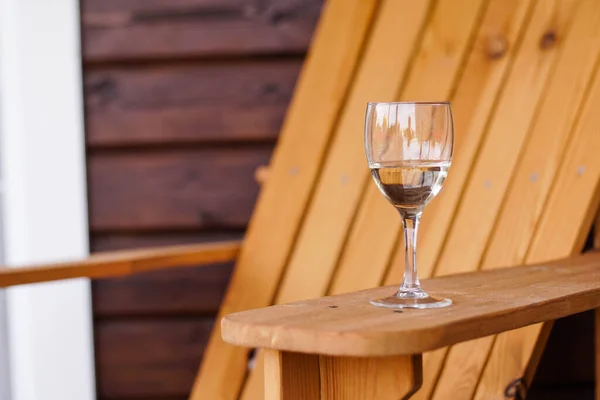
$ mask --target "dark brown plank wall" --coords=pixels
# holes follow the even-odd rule
[[[253,172],[258,166],[267,164],[287,108],[321,8],[323,0],[82,0],[81,12],[83,47],[89,205],[91,249],[97,251],[198,242],[242,237],[258,191]],[[132,399],[177,400],[187,398],[218,307],[227,284],[232,265],[156,272],[129,278],[94,281],[93,286],[98,399],[124,400]]]

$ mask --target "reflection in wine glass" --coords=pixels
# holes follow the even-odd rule
[[[393,103],[368,103],[365,126],[365,147],[372,176],[379,189],[389,202],[399,211],[403,223],[405,239],[405,269],[403,282],[398,292],[392,296],[371,301],[376,306],[392,308],[434,308],[452,305],[452,300],[439,298],[429,295],[421,288],[417,274],[416,255],[417,232],[419,222],[423,209],[440,191],[447,175],[451,163],[453,148],[453,124],[450,102],[395,102]]]

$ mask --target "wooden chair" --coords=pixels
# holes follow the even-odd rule
[[[600,71],[597,63],[600,52],[600,3],[592,0],[331,0],[327,1],[271,163],[259,173],[264,184],[243,243],[220,243],[93,256],[86,261],[0,271],[0,286],[85,276],[94,278],[123,275],[150,269],[238,260],[218,318],[239,311],[400,282],[403,260],[399,218],[371,182],[364,155],[362,133],[365,104],[371,100],[451,100],[454,108],[456,138],[454,162],[441,195],[426,208],[420,230],[419,272],[422,278],[561,259],[580,252],[598,208],[600,116],[595,110],[600,101]],[[503,393],[507,384],[522,376],[528,384],[551,326],[550,322],[481,338],[423,353],[423,385],[414,398],[490,399]],[[263,367],[262,351],[249,363],[250,351],[222,342],[218,323],[212,334],[191,399],[262,399]]]
[[[454,302],[452,311],[435,310],[391,310],[372,307],[368,301],[397,289],[393,287],[375,289],[286,304],[232,314],[223,319],[223,339],[234,344],[265,349],[265,398],[269,400],[290,400],[297,399],[392,400],[412,398],[422,383],[422,353],[458,343],[596,308],[600,305],[600,254],[596,253],[555,262],[517,268],[504,268],[492,271],[476,272],[432,279],[427,282],[436,292],[452,296]],[[492,398],[519,398],[519,387],[508,387],[506,393]],[[596,310],[596,327],[600,320]]]

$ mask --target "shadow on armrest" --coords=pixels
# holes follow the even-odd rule
[[[241,246],[241,241],[229,241],[223,242],[207,243],[146,249],[100,253],[96,254],[84,259],[58,263],[0,269],[0,287],[84,277],[95,278],[103,278],[128,275],[146,271],[177,267],[194,266],[232,261],[236,259]]]
[[[405,309],[400,312],[371,306],[368,301],[394,291],[396,287],[379,288],[236,313],[222,319],[222,335],[225,341],[241,346],[337,356],[351,356],[372,357],[416,354],[541,322],[552,320],[596,308],[600,306],[600,253],[595,252],[580,256],[548,263],[442,277],[424,281],[423,286],[427,291],[451,298],[455,304],[449,307],[429,310]]]

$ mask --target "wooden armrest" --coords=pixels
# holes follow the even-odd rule
[[[227,242],[220,242],[147,249],[100,253],[91,256],[85,259],[58,263],[0,269],[0,287],[1,287],[82,277],[97,278],[102,278],[127,275],[145,271],[175,267],[192,266],[231,261],[236,259],[241,245],[241,241],[229,241]]]
[[[222,319],[222,337],[227,342],[241,346],[337,356],[395,356],[421,353],[450,345],[589,310],[600,306],[600,253],[591,253],[573,258],[538,265],[494,270],[443,277],[424,281],[423,286],[427,291],[451,298],[455,304],[445,308],[425,310],[406,309],[401,312],[371,306],[367,301],[390,293],[395,287],[380,288],[276,306],[232,314]]]

